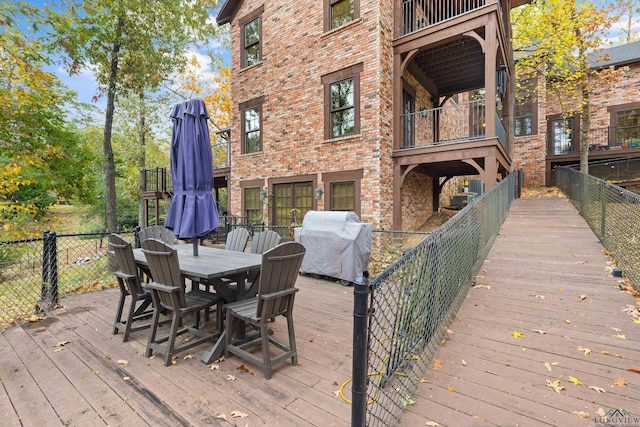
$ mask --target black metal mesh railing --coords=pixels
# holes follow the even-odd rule
[[[511,175],[457,214],[426,238],[370,283],[368,331],[354,331],[354,335],[368,333],[368,348],[364,357],[368,366],[366,386],[366,426],[391,426],[397,424],[404,409],[410,402],[417,385],[437,346],[442,339],[453,316],[458,309],[492,245],[515,197],[516,174]],[[354,372],[354,393],[356,393],[356,373]],[[354,415],[358,411],[354,398]],[[354,354],[354,367],[357,362]]]
[[[602,244],[609,252],[623,272],[624,276],[629,279],[636,290],[640,290],[640,195],[631,192],[601,179],[567,167],[556,168],[556,185],[569,197],[591,228]]]
[[[114,285],[115,280],[108,267],[107,246],[107,233],[57,235],[52,232],[45,232],[41,238],[3,242],[0,242],[0,330],[58,305],[59,299],[68,294],[101,289]],[[128,232],[123,235],[133,241],[133,232]]]

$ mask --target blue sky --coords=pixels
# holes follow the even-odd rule
[[[78,94],[77,98],[80,102],[91,103],[102,109],[106,107],[106,96],[99,93],[95,77],[90,68],[81,69],[78,74],[70,75],[61,65],[57,64],[46,68],[47,71],[54,72],[63,83]],[[212,80],[211,73],[210,59],[204,54],[204,50],[198,50],[194,48],[186,53],[189,57],[196,55],[201,68],[199,71],[200,78],[204,80]],[[206,47],[221,53],[223,61],[229,64],[229,56],[228,52],[219,46],[216,40]],[[51,5],[51,1],[43,0],[32,0],[28,2],[40,8]],[[215,20],[216,11],[211,11],[211,19]],[[97,96],[97,102],[94,100]]]
[[[94,103],[93,98],[98,94],[96,81],[94,76],[90,69],[86,69],[80,70],[79,74],[71,76],[60,66],[51,66],[48,70],[56,73],[59,78],[71,89],[77,92],[79,101],[89,103]],[[197,55],[200,64],[202,68],[200,71],[201,79],[210,79],[211,71],[209,59],[200,52],[196,50],[192,50],[188,55]],[[620,44],[618,37],[619,29],[622,24],[618,23],[612,30],[609,40],[616,44]],[[46,4],[50,4],[50,1],[42,0],[33,0],[29,2],[36,6],[41,7]],[[104,96],[101,96],[96,103],[98,107],[104,108],[106,101]],[[228,64],[230,63],[228,51],[222,54],[223,60]],[[598,4],[608,4],[612,0],[591,0]],[[640,33],[640,22],[636,22],[635,31]],[[214,48],[220,50],[220,46],[209,46],[209,48]],[[212,19],[215,19],[215,12],[212,12]]]

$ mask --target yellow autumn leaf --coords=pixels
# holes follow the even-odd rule
[[[626,338],[625,334],[617,334],[612,336],[615,338],[622,339],[624,339],[626,340]]]
[[[517,331],[513,331],[512,334],[516,339],[519,338],[525,338],[524,334],[521,333]]]
[[[416,381],[419,383],[423,383],[427,382],[427,380],[423,378],[416,378]]]
[[[125,365],[129,365],[129,362],[126,360],[122,359],[118,359],[117,362],[118,364]]]
[[[582,385],[582,384],[578,378],[570,376],[568,381],[574,384],[575,385]]]
[[[433,368],[434,370],[438,370],[441,369],[441,360],[439,359],[435,359],[433,363]]]
[[[560,393],[560,391],[565,389],[564,387],[560,385],[560,380],[558,379],[556,379],[552,381],[548,379],[546,379],[546,385],[549,387],[553,388],[556,393]]]

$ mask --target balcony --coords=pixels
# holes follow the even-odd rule
[[[417,112],[409,113],[401,115],[402,131],[402,149],[460,143],[485,138],[486,119],[485,114],[485,99],[479,99],[466,102],[455,103],[432,109],[424,109]],[[496,135],[503,147],[507,149],[507,140],[505,127],[500,116],[496,116]]]
[[[640,149],[640,125],[610,127],[591,129],[589,133],[589,151],[605,154],[618,155],[626,155],[626,153],[617,150]],[[570,130],[565,133],[549,133],[546,135],[547,141],[547,156],[555,156],[577,154],[580,152],[580,136],[579,132]]]
[[[496,4],[500,6],[499,2],[494,0],[402,0],[402,18],[401,32],[400,36],[408,35],[429,27],[445,22],[457,17],[477,10],[489,4]]]

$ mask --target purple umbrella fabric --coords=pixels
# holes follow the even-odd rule
[[[173,231],[179,239],[194,239],[194,255],[197,255],[197,239],[208,235],[218,227],[219,221],[216,204],[212,194],[213,176],[212,154],[207,123],[209,116],[204,102],[199,99],[193,99],[176,105],[171,115],[173,123],[170,158],[174,194],[171,200],[165,222],[165,226]]]

